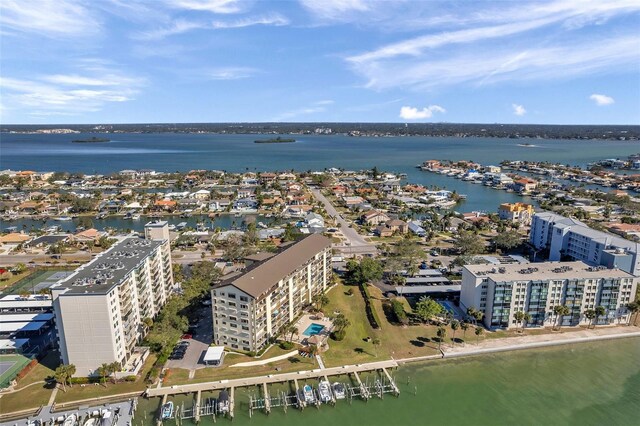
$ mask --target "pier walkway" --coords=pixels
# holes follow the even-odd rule
[[[152,388],[148,388],[146,392],[146,396],[151,397],[162,397],[170,395],[193,393],[200,391],[212,391],[226,389],[234,387],[245,387],[290,381],[318,378],[322,378],[325,376],[344,375],[391,368],[396,368],[399,364],[394,360],[386,360],[376,362],[312,370],[278,374],[248,378],[224,380],[194,384],[176,385],[168,387]]]

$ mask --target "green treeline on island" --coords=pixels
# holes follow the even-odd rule
[[[90,143],[109,142],[110,140],[111,139],[97,137],[96,138],[95,136],[88,139],[80,139],[72,140],[73,143]]]
[[[253,141],[256,143],[289,143],[296,142],[296,140],[292,138],[283,138],[279,136],[275,138],[265,139],[260,139]]]

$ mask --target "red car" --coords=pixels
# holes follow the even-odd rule
[[[190,334],[185,334],[181,336],[181,339],[192,339],[192,335]]]

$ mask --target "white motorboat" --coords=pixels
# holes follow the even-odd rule
[[[338,382],[334,383],[333,383],[332,387],[333,393],[334,394],[336,399],[345,399],[346,397],[346,391],[345,387],[342,383]]]
[[[332,401],[332,398],[330,385],[328,381],[322,380],[324,381],[320,381],[319,386],[319,395],[320,401],[324,403],[328,403]]]
[[[313,388],[309,385],[305,385],[303,388],[304,398],[306,403],[309,404],[314,404],[316,400],[315,395],[313,391]]]
[[[78,422],[78,418],[76,414],[71,414],[67,416],[64,421],[63,426],[76,426]]]
[[[162,419],[169,419],[173,417],[174,405],[172,401],[170,401],[163,405],[162,410]]]

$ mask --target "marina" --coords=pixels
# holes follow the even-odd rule
[[[32,415],[25,419],[15,420],[8,420],[0,423],[0,426],[14,426],[18,425],[37,426],[125,426],[133,424],[138,403],[138,398],[133,398],[122,402],[105,404],[98,406],[81,405],[76,408],[71,410],[62,408],[58,409],[55,405],[42,407]]]
[[[377,362],[271,375],[259,377],[227,380],[196,384],[178,385],[169,387],[149,388],[144,395],[149,398],[162,397],[156,422],[161,425],[163,421],[171,419],[181,420],[192,419],[199,421],[202,416],[210,416],[214,419],[221,416],[233,418],[235,414],[235,393],[237,389],[245,389],[249,394],[248,410],[250,418],[257,410],[268,414],[279,407],[285,412],[290,408],[302,410],[308,407],[315,407],[319,409],[322,405],[335,405],[338,400],[348,400],[350,404],[355,399],[367,400],[373,397],[382,399],[386,393],[399,396],[400,390],[389,370],[399,367],[393,359]],[[185,394],[195,396],[190,408],[183,403],[174,409],[174,404],[169,398]],[[202,392],[217,392],[219,397],[202,399]],[[362,381],[361,374],[367,374],[367,378]],[[331,382],[331,378],[338,379]]]

